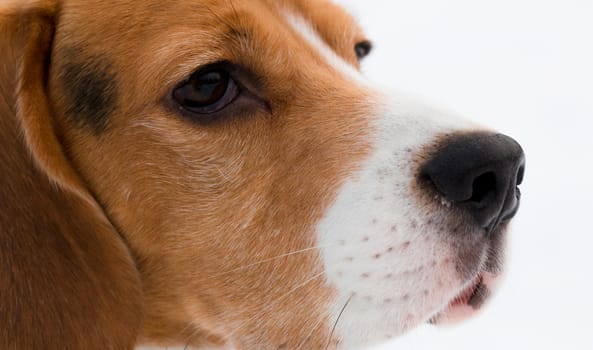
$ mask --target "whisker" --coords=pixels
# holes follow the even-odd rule
[[[324,249],[330,247],[337,246],[335,245],[330,245],[326,246],[319,246],[311,247],[291,252],[282,254],[274,257],[269,258],[256,262],[246,265],[235,268],[231,270],[228,270],[212,276],[213,277],[224,275],[251,267],[269,262],[293,255],[300,254],[316,250]]]
[[[274,304],[278,302],[291,294],[298,289],[302,287],[321,276],[325,273],[325,271],[321,271],[321,272],[314,275],[292,289],[288,292],[276,299],[272,304]]]
[[[298,345],[296,348],[297,350],[301,348],[302,345],[303,347],[304,350],[306,345],[306,344],[309,339],[312,335],[315,330],[318,329],[319,325],[324,321],[324,318],[320,318],[314,325],[311,330],[303,339]]]
[[[298,345],[296,348],[297,350],[301,348],[302,345],[304,350],[306,345],[306,344],[309,339],[313,333],[319,326],[325,320],[322,318],[318,321],[317,321],[312,329],[304,338]],[[338,318],[333,326],[333,328],[330,335],[330,342],[332,336],[333,338],[333,334],[335,331],[337,324],[338,321],[342,315],[346,307],[354,296],[354,294],[350,294],[345,304],[342,308],[338,317]],[[346,288],[349,289],[358,283],[352,283]],[[327,345],[329,346],[329,341]]]
[[[351,300],[352,299],[352,295],[351,295],[346,302],[342,308],[334,324],[328,340],[327,344],[325,348],[326,350],[328,349],[332,339],[334,333],[340,319],[344,311]]]
[[[191,331],[191,333],[187,339],[186,345],[184,346],[183,350],[187,350],[190,345],[191,342],[194,337],[198,332],[198,330],[195,330],[195,329]],[[192,323],[188,323],[179,333],[180,336],[184,336],[183,335],[192,325]]]
[[[270,306],[276,304],[282,300],[287,297],[300,288],[306,285],[316,279],[324,275],[325,271],[321,271],[323,272],[318,273],[307,279],[303,282],[294,287],[290,290],[284,294],[277,298],[267,305]],[[228,338],[232,338],[233,335],[240,329],[246,325],[255,318],[260,315],[256,314],[248,319],[241,325],[231,332],[228,336]]]

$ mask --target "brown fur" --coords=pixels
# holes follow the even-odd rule
[[[0,214],[0,296],[2,308],[0,315],[0,349],[125,349],[134,345],[142,317],[142,294],[138,272],[122,239],[94,201],[76,173],[66,160],[54,133],[47,100],[44,95],[45,69],[43,60],[51,46],[54,6],[47,4],[34,4],[26,8],[14,7],[0,12],[1,91],[0,108],[0,129],[1,149],[0,196],[2,203]]]
[[[0,6],[0,179],[0,349],[130,349],[137,342],[164,344],[221,345],[227,343],[242,349],[265,348],[323,348],[330,340],[329,302],[334,292],[324,281],[317,249],[280,258],[276,257],[316,246],[313,229],[345,176],[351,173],[369,149],[364,136],[369,127],[369,107],[361,103],[367,93],[342,78],[282,21],[281,10],[293,11],[313,22],[326,42],[351,63],[357,65],[353,46],[364,37],[350,18],[328,2],[307,0],[281,1],[181,1],[75,0],[59,2],[49,0],[14,2]],[[175,111],[168,99],[171,89],[201,65],[225,59],[249,68],[260,79],[248,88],[258,99],[238,99],[234,115],[217,123],[202,125]],[[88,72],[110,81],[90,96],[113,96],[113,104],[100,115],[100,124],[83,122],[93,110],[77,106],[81,74]]]

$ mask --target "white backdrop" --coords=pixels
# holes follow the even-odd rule
[[[524,147],[527,157],[527,167],[522,206],[513,228],[507,280],[494,300],[481,316],[454,328],[423,327],[379,349],[454,349],[458,350],[543,349],[593,350],[593,164],[593,0],[446,0],[337,0],[350,8],[375,43],[375,51],[363,65],[367,75],[386,86],[419,94],[452,110],[494,127],[516,138]]]

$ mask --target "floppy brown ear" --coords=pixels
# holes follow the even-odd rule
[[[142,295],[139,274],[124,242],[68,161],[62,149],[54,128],[46,92],[46,77],[59,5],[53,1],[4,1],[0,5],[0,349],[133,349],[142,322]]]

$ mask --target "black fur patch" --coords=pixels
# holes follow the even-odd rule
[[[103,132],[108,126],[110,114],[117,108],[117,84],[114,71],[110,63],[105,57],[97,56],[86,58],[77,50],[72,50],[64,55],[61,67],[61,82],[66,95],[66,113],[73,121],[82,127],[87,127],[97,134]]]

